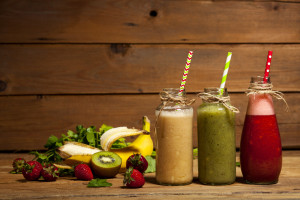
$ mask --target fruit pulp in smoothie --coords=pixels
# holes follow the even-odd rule
[[[234,182],[236,177],[236,162],[235,133],[235,114],[231,111],[226,108],[220,103],[203,103],[198,109],[198,169],[198,176],[200,183],[205,184],[215,185],[219,185],[230,184]]]
[[[254,95],[250,95],[247,112],[244,124],[240,148],[240,154],[241,168],[244,179],[249,183],[260,184],[268,184],[277,183],[282,164],[282,155],[280,135],[276,117],[271,96],[267,94],[258,94]]]
[[[181,185],[190,184],[193,179],[193,153],[192,138],[193,116],[193,108],[178,110],[174,110],[170,111],[166,110],[161,111],[161,113],[158,119],[157,129],[157,139],[156,172],[156,180],[159,184],[168,185]],[[158,115],[159,111],[156,111],[156,116]]]

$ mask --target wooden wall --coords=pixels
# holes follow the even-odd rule
[[[146,114],[154,123],[154,110],[160,102],[158,94],[165,87],[179,87],[188,50],[195,50],[186,87],[191,98],[206,87],[219,87],[227,52],[232,51],[233,55],[226,85],[230,93],[232,104],[239,108],[241,112],[236,118],[237,142],[238,147],[247,105],[247,98],[244,92],[248,87],[251,76],[263,75],[268,50],[274,50],[270,74],[275,90],[283,91],[290,108],[290,112],[285,112],[283,102],[274,101],[284,148],[300,148],[300,22],[300,0],[259,0],[253,1],[221,0],[217,1],[197,0],[71,0],[0,0],[0,151],[7,151],[41,149],[51,134],[58,136],[79,124],[86,126],[94,125],[98,127],[103,123],[115,126],[141,127],[141,117]],[[195,110],[202,101],[198,99],[194,105]],[[196,122],[193,130],[196,138]]]

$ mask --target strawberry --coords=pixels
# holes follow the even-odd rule
[[[143,174],[139,171],[135,169],[132,168],[134,167],[129,167],[126,171],[123,182],[127,187],[134,188],[138,188],[142,187],[145,183],[145,180]]]
[[[86,164],[80,164],[76,166],[74,170],[75,176],[78,178],[76,179],[85,180],[91,180],[93,179],[93,175],[90,167]]]
[[[33,180],[37,180],[39,179],[41,175],[41,171],[43,168],[41,164],[39,162],[35,161],[29,161],[27,162],[26,162],[22,170],[22,173],[25,179],[32,181]]]
[[[147,169],[148,165],[148,163],[146,159],[140,154],[135,154],[131,155],[128,159],[127,158],[126,165],[127,170],[129,167],[134,167],[132,168],[136,169],[142,173]]]
[[[45,181],[55,181],[59,176],[59,171],[57,167],[51,164],[48,164],[44,166],[41,172],[41,174],[43,177]]]
[[[22,168],[23,170],[24,165],[26,162],[24,158],[17,158],[13,161],[12,165],[13,167],[13,171],[16,173],[22,173]]]

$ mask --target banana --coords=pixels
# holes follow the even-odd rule
[[[116,127],[118,128],[113,128],[107,131],[102,135],[100,139],[101,143],[101,146],[104,151],[109,151],[113,143],[117,140],[124,137],[139,135],[145,132],[147,132],[146,131],[135,129],[130,129],[126,127]]]

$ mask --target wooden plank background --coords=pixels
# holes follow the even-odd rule
[[[283,102],[274,101],[284,149],[300,149],[300,120],[299,116],[300,84],[300,1],[239,1],[171,0],[165,1],[133,0],[116,1],[68,0],[64,1],[2,0],[0,6],[0,151],[9,151],[41,149],[51,134],[58,136],[79,124],[87,126],[94,125],[98,127],[103,123],[116,126],[140,127],[143,114],[149,116],[153,124],[155,120],[154,111],[160,101],[158,94],[163,88],[179,86],[188,50],[195,50],[186,87],[190,99],[206,87],[219,86],[227,52],[232,51],[233,55],[226,85],[231,95],[232,104],[239,108],[241,112],[236,118],[237,147],[238,147],[247,105],[247,98],[244,92],[248,87],[251,76],[263,75],[268,49],[274,50],[270,75],[275,89],[283,92],[290,108],[290,112],[285,112]],[[198,99],[194,105],[195,111],[202,101]],[[194,126],[194,137],[196,140],[196,120]]]

